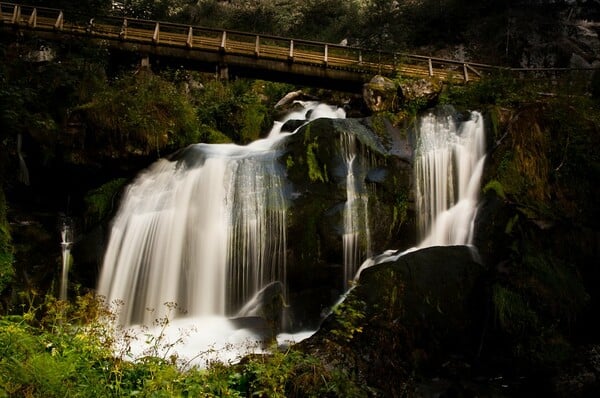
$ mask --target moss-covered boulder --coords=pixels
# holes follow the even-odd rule
[[[411,396],[413,385],[411,376],[416,369],[422,369],[434,363],[440,364],[452,354],[467,355],[476,353],[483,324],[483,291],[481,281],[485,268],[474,259],[471,249],[461,246],[449,247],[434,247],[406,254],[396,260],[375,265],[362,272],[356,286],[324,322],[318,332],[299,346],[333,366],[343,363],[349,372],[356,372],[378,396]]]
[[[287,219],[288,227],[288,278],[292,301],[303,302],[302,306],[313,314],[312,318],[322,310],[321,306],[329,304],[345,289],[344,266],[348,261],[344,254],[345,214],[347,210],[348,184],[352,184],[356,196],[353,205],[358,219],[352,230],[357,236],[354,246],[354,258],[350,279],[362,261],[374,253],[378,253],[391,247],[408,247],[414,236],[408,200],[412,176],[412,168],[409,162],[396,155],[391,144],[396,138],[390,138],[385,130],[379,134],[371,130],[369,121],[355,119],[317,119],[306,125],[286,140],[281,161],[285,163],[290,184],[290,206]],[[303,292],[301,296],[294,296],[294,292]],[[347,176],[351,167],[352,179]]]
[[[393,111],[396,106],[398,106],[398,89],[395,82],[392,80],[383,76],[377,75],[372,78],[369,82],[364,84],[363,89],[363,99],[367,106],[372,112]]]

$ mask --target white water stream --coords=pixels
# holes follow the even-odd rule
[[[72,261],[71,250],[73,242],[73,229],[69,219],[64,219],[61,225],[61,250],[62,260],[61,279],[59,297],[60,300],[67,300],[68,280],[68,275]]]
[[[344,229],[343,238],[344,266],[343,285],[346,289],[363,260],[371,255],[370,248],[371,249],[368,208],[368,196],[364,185],[364,181],[356,176],[361,161],[365,163],[367,158],[366,154],[360,154],[357,150],[357,140],[355,135],[348,133],[344,133],[340,135],[341,144],[340,147],[342,152],[346,168],[346,201],[344,207]]]

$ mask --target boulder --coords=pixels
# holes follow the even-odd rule
[[[442,90],[443,86],[442,82],[440,80],[432,78],[424,78],[420,79],[406,79],[401,85],[400,90],[403,103],[408,103],[414,101],[422,101],[427,104],[431,103],[437,99]]]
[[[410,375],[416,370],[434,363],[444,363],[455,354],[466,355],[476,353],[481,336],[484,319],[485,290],[482,283],[484,268],[478,261],[471,248],[463,246],[448,247],[432,247],[406,254],[392,261],[384,262],[366,269],[362,272],[355,288],[350,291],[343,302],[336,307],[314,335],[297,345],[300,349],[318,357],[331,367],[342,364],[361,381],[377,392],[377,396],[399,396],[414,388]]]
[[[374,76],[370,82],[364,84],[363,89],[363,99],[367,106],[372,112],[393,111],[397,102],[398,94],[396,83],[390,79],[379,75]]]
[[[356,191],[362,214],[367,214],[367,220],[361,219],[355,226],[359,236],[356,249],[358,256],[356,267],[373,252],[378,252],[390,247],[408,247],[406,240],[414,237],[407,203],[412,179],[412,164],[396,155],[397,141],[403,139],[400,135],[390,138],[387,128],[375,133],[369,121],[354,119],[330,119],[320,118],[302,126],[298,131],[283,142],[281,161],[285,165],[289,184],[289,208],[286,217],[288,226],[287,257],[287,270],[290,305],[293,309],[294,327],[316,327],[320,321],[320,313],[334,301],[348,287],[344,285],[344,214],[347,197],[347,163],[341,142],[354,140],[356,154],[352,164]]]

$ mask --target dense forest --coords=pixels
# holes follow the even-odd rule
[[[526,74],[498,73],[465,85],[443,83],[432,97],[414,99],[402,94],[410,79],[395,76],[385,110],[371,110],[360,95],[260,80],[223,80],[212,74],[171,67],[141,68],[139,54],[114,51],[79,39],[55,44],[30,35],[0,34],[0,397],[7,396],[329,396],[333,397],[370,396],[529,396],[541,392],[548,396],[595,396],[600,389],[599,259],[598,202],[600,107],[600,6],[594,1],[429,0],[415,1],[369,0],[132,0],[32,1],[27,4],[68,10],[85,20],[101,14],[231,29],[391,51],[421,54],[515,68],[572,68]],[[452,105],[460,114],[473,109],[483,112],[488,128],[488,151],[475,239],[485,268],[470,272],[467,285],[475,296],[466,298],[460,290],[434,293],[431,318],[410,313],[411,287],[404,285],[400,263],[372,274],[323,324],[317,336],[297,347],[275,349],[268,355],[251,355],[234,365],[213,362],[207,369],[177,367],[177,359],[154,352],[133,362],[114,352],[114,343],[128,339],[126,333],[112,325],[115,316],[94,293],[105,236],[125,186],[146,166],[195,142],[247,144],[265,135],[284,111],[274,105],[289,92],[298,90],[306,97],[340,105],[380,136],[414,128],[420,114],[435,106]],[[70,276],[69,302],[57,299],[60,257],[59,224],[67,220],[73,223],[80,240],[74,249],[75,267]],[[393,199],[394,231],[409,229],[411,205],[408,194]],[[469,310],[444,313],[438,306],[447,293],[469,302]],[[437,263],[448,254],[432,251],[409,261]],[[32,61],[32,54],[43,50],[52,52],[50,61]],[[461,269],[473,264],[457,251]],[[324,127],[314,126],[310,134],[317,138]],[[320,245],[304,238],[307,248]]]

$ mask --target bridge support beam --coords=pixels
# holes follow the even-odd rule
[[[216,71],[217,78],[220,80],[225,80],[225,81],[229,80],[229,69],[227,65],[225,64],[221,64],[217,66]]]
[[[148,56],[147,54],[143,56],[140,61],[140,69],[147,70],[151,69],[150,68],[150,61],[149,54]]]

